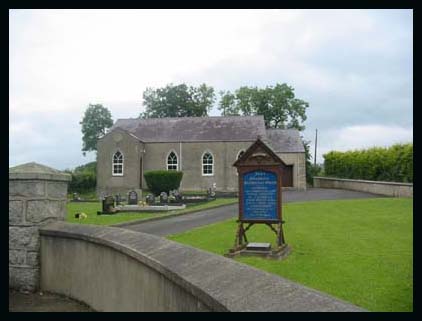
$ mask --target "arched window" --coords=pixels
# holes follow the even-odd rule
[[[205,152],[202,157],[202,175],[205,176],[212,176],[214,172],[214,166],[213,155],[209,152]]]
[[[173,151],[171,151],[167,158],[167,170],[178,170],[178,159],[176,153]]]
[[[112,168],[112,172],[113,176],[123,176],[123,167],[124,159],[123,154],[119,151],[118,151],[113,155]]]
[[[238,153],[236,160],[240,158],[245,152],[244,150],[240,150]]]
[[[241,156],[242,158],[242,155],[246,152],[244,150],[240,150],[237,155],[236,160],[238,160]],[[237,169],[235,169],[235,172],[237,176],[238,174]]]

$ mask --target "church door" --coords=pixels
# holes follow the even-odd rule
[[[293,187],[293,165],[287,165],[284,169],[282,173],[282,186],[285,187]]]

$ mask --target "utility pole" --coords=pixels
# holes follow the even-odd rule
[[[317,128],[316,131],[315,142],[315,146],[314,161],[314,166],[316,166],[316,162],[317,150]]]

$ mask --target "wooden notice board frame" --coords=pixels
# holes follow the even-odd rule
[[[285,246],[285,241],[282,226],[284,222],[282,219],[282,178],[283,170],[287,166],[275,153],[275,152],[258,137],[257,139],[233,165],[237,168],[239,189],[239,213],[237,222],[238,224],[234,248],[229,251],[233,253],[241,250],[246,247],[248,242],[246,232],[255,224],[265,224],[277,235],[276,243],[279,250]],[[255,172],[261,172],[272,173],[276,175],[276,197],[275,201],[276,213],[275,217],[269,218],[250,218],[245,217],[245,213],[246,209],[244,204],[245,196],[244,184],[246,175]]]

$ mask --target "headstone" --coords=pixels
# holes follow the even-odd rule
[[[207,191],[207,198],[215,198],[216,194],[216,183],[213,183],[212,187],[208,188]]]
[[[155,204],[155,198],[153,194],[148,194],[146,197],[146,202],[148,205],[152,205]]]
[[[115,195],[115,198],[116,206],[120,205],[121,199],[121,198],[120,194],[116,194],[118,195]]]
[[[175,201],[178,203],[182,202],[182,194],[178,191],[176,190],[174,194],[175,198]]]
[[[138,196],[136,192],[137,191],[130,191],[128,195],[128,204],[131,205],[137,205],[138,201]]]
[[[114,210],[114,205],[115,201],[113,197],[114,196],[106,196],[102,202],[102,212],[105,213],[109,214],[114,213],[113,208]]]
[[[163,203],[167,203],[168,201],[168,196],[166,192],[162,192],[160,195],[160,202]]]
[[[169,197],[169,201],[172,201],[178,203],[182,202],[182,197],[181,193],[178,190],[174,189],[176,190],[172,190],[168,193],[170,194]]]
[[[168,200],[169,203],[174,203],[176,200],[176,198],[174,194],[174,191],[170,191],[169,193]]]

